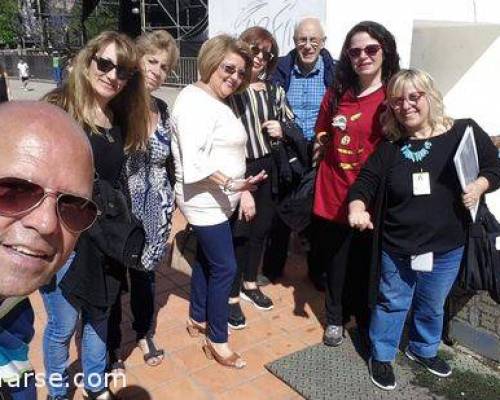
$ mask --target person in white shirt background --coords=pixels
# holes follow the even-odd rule
[[[22,83],[22,87],[24,91],[29,89],[27,87],[30,75],[29,66],[25,60],[21,58],[18,63],[17,66],[19,77]]]

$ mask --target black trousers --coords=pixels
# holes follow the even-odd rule
[[[262,259],[265,243],[276,217],[276,205],[273,197],[271,185],[272,177],[269,176],[252,194],[254,198],[256,209],[256,215],[249,223],[242,220],[235,221],[233,227],[233,240],[236,258],[238,266],[237,273],[231,291],[230,297],[238,297],[240,290],[242,280],[249,282],[255,282],[260,264]],[[247,161],[247,176],[258,174],[263,168],[270,175],[272,168],[272,160],[270,156],[266,156],[259,159]],[[274,250],[281,251],[279,248]]]
[[[290,238],[291,230],[280,218],[276,212],[266,245],[263,258],[263,274],[273,280],[283,275],[283,273],[288,255],[288,249]],[[320,260],[316,256],[316,252],[314,244],[315,240],[316,232],[318,225],[313,215],[311,224],[302,232],[298,233],[309,242],[310,249],[307,253],[307,263],[309,272],[309,276],[316,280],[321,280],[325,269]],[[314,140],[310,140],[307,144],[307,150],[310,163],[312,159]]]
[[[351,228],[346,225],[334,223],[317,217],[316,222],[316,234],[314,238],[316,256],[326,268],[327,281],[325,302],[326,312],[326,321],[328,325],[341,325],[349,320],[351,315],[355,316],[359,327],[367,328],[369,320],[368,291],[370,254],[372,235],[371,231],[360,232]]]
[[[130,303],[133,319],[132,327],[136,334],[136,341],[152,334],[154,329],[153,325],[155,306],[154,300],[155,294],[155,271],[144,271],[129,269],[130,284],[129,288],[130,294]],[[108,350],[112,357],[116,359],[121,359],[121,350],[122,334],[121,330],[122,312],[122,299],[120,295],[112,307],[108,322],[108,331],[107,344]]]
[[[269,236],[264,254],[263,263],[263,274],[271,279],[275,279],[283,275],[283,273],[288,255],[288,248],[291,231],[289,227],[281,221],[280,217],[276,217]],[[318,223],[318,218],[313,216],[310,224],[304,231],[299,233],[309,244],[310,248],[307,252],[307,261],[308,273],[311,278],[317,281],[323,279],[323,274],[326,270],[324,259],[316,246],[317,238],[321,236],[321,224]]]

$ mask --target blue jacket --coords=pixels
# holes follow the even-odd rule
[[[288,92],[291,75],[297,56],[297,50],[293,49],[286,56],[280,57],[276,68],[271,77],[271,82],[284,88],[286,93]],[[334,74],[337,61],[332,58],[328,50],[322,49],[319,54],[323,58],[324,66],[324,83],[326,88],[331,86],[333,82]]]

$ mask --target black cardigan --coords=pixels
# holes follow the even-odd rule
[[[82,233],[75,248],[76,255],[71,266],[59,284],[65,298],[76,308],[83,309],[93,318],[101,318],[109,313],[110,307],[114,304],[121,289],[126,283],[125,267],[104,254],[102,250],[87,231]],[[100,179],[108,181],[113,186],[119,181],[124,157],[122,131],[117,127],[107,131],[103,130],[101,135],[92,134],[89,127],[85,126],[95,158],[96,171],[99,175]],[[98,219],[93,229],[97,228],[100,223]]]
[[[380,144],[376,151],[369,158],[349,192],[348,201],[361,200],[373,211],[372,219],[374,223],[374,232],[371,252],[370,273],[369,305],[373,307],[377,300],[381,266],[382,242],[383,223],[385,218],[386,200],[386,178],[389,170],[395,161],[402,145],[402,141],[392,143],[387,141]],[[496,190],[500,187],[500,161],[497,150],[489,136],[480,129],[476,122],[470,119],[455,120],[453,128],[462,136],[468,124],[473,127],[478,153],[480,171],[479,176],[485,177],[489,183],[488,192]]]

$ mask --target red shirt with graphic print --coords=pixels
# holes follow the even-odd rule
[[[319,164],[316,180],[313,213],[318,216],[338,223],[347,224],[347,195],[350,187],[356,179],[361,168],[380,142],[383,137],[380,120],[380,116],[385,107],[383,103],[385,99],[385,87],[381,88],[370,94],[362,97],[357,97],[349,90],[341,97],[336,114],[332,115],[331,101],[334,93],[331,88],[326,92],[321,105],[315,129],[316,133],[327,132],[330,137],[323,160]]]

